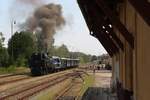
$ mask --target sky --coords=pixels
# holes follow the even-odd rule
[[[63,44],[65,44],[71,52],[72,51],[78,51],[86,53],[86,54],[99,55],[106,53],[105,49],[103,47],[97,39],[89,35],[89,31],[87,27],[81,12],[76,1],[77,0],[41,0],[44,4],[53,3],[61,4],[62,5],[63,15],[66,21],[66,25],[64,26],[62,30],[57,31],[57,32],[54,37],[55,38],[55,42],[54,45],[59,46]],[[11,36],[11,21],[12,19],[16,21],[16,23],[14,26],[14,32],[17,31],[18,31],[18,25],[24,21],[32,14],[34,10],[37,6],[21,6],[16,3],[17,0],[0,0],[0,14],[1,12],[0,19],[0,32],[2,32],[5,38],[5,46],[7,46],[7,43],[9,39]]]

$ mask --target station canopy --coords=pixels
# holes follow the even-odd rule
[[[121,34],[131,47],[133,50],[134,48],[134,38],[132,34],[127,29],[124,24],[120,21],[119,17],[119,13],[118,8],[117,10],[119,4],[123,3],[123,0],[77,0],[80,8],[85,20],[91,35],[97,38],[98,39],[109,54],[111,56],[112,56],[121,50],[124,51],[124,46],[122,42],[116,33],[115,34],[116,30],[120,32]],[[145,20],[145,21],[150,18],[147,17],[149,17],[148,14],[141,14],[141,13],[139,6],[142,6],[143,3],[140,5],[138,1],[134,0],[130,0],[128,1],[132,3],[136,10],[140,11],[139,12]],[[142,0],[144,1],[146,0]]]

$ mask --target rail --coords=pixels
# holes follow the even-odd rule
[[[3,100],[8,99],[12,97],[17,97],[17,99],[21,99],[22,100],[27,98],[37,93],[38,92],[39,92],[45,89],[54,85],[67,79],[71,76],[75,74],[72,73],[68,73],[62,76],[63,75],[61,75],[55,78],[51,78],[53,79],[49,78],[49,80],[47,77],[46,81],[44,81],[40,83],[27,88],[24,88],[20,90],[14,92],[0,97],[0,100]]]

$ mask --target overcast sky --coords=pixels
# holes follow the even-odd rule
[[[107,52],[105,50],[97,39],[89,35],[89,32],[84,20],[77,3],[76,0],[40,0],[42,1],[46,4],[51,2],[59,4],[61,4],[63,8],[63,14],[65,18],[66,22],[66,24],[62,30],[57,32],[57,33],[55,36],[55,45],[59,46],[63,44],[67,45],[70,51],[78,51],[83,52],[87,54],[98,55],[100,55]],[[15,21],[16,19],[16,24],[14,27],[14,31],[17,31],[18,29],[17,25],[21,23],[24,21],[31,15],[34,10],[35,7],[37,7],[37,6],[33,7],[27,6],[21,6],[17,4],[16,3],[17,0],[0,0],[0,14],[1,12],[0,19],[0,33],[1,31],[4,35],[6,39],[5,43],[6,45],[8,40],[11,36],[10,29],[10,24],[12,17]]]

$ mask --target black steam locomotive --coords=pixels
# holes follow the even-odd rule
[[[47,57],[49,56],[45,53],[33,53],[29,61],[29,67],[31,71],[32,75],[43,75],[53,72],[62,70],[71,68],[76,67],[78,67],[79,63],[79,59],[78,59],[62,58],[54,56],[50,57]]]

